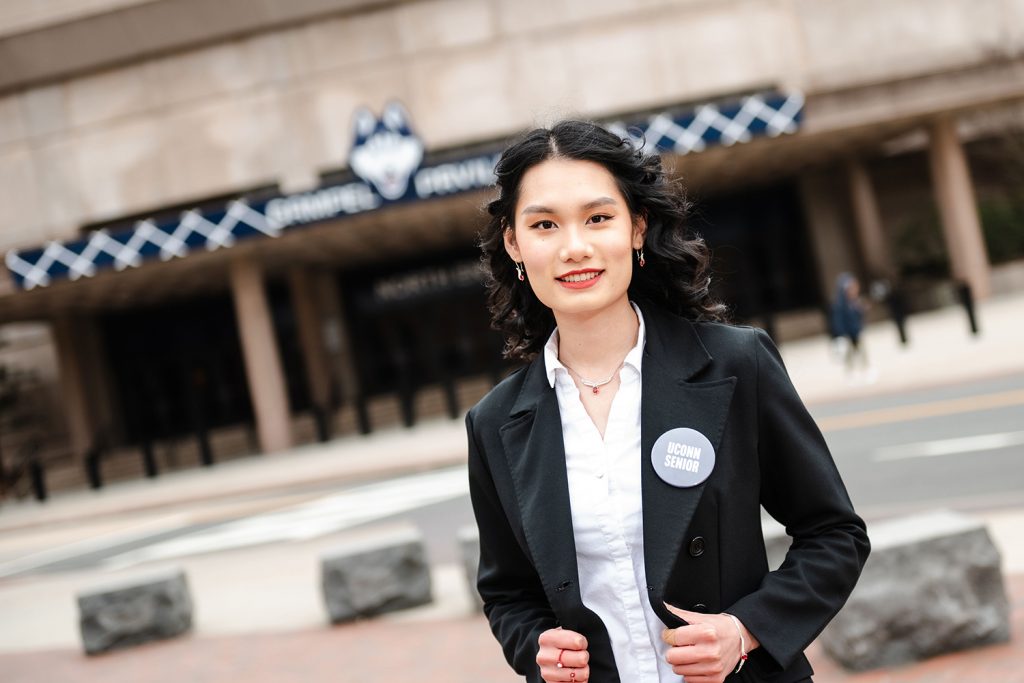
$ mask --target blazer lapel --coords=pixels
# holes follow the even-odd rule
[[[691,428],[705,435],[718,452],[735,384],[735,377],[705,383],[691,382],[692,378],[713,361],[692,325],[684,319],[666,314],[652,307],[642,308],[647,334],[642,369],[641,449],[644,555],[652,608],[668,626],[677,626],[684,623],[665,609],[663,602],[669,575],[681,550],[684,538],[706,484],[685,488],[675,487],[663,481],[655,471],[651,459],[651,452],[657,439],[664,433],[678,427]]]
[[[528,545],[536,568],[554,606],[557,601],[565,608],[581,603],[578,581],[578,570],[571,515],[561,422],[556,395],[548,383],[542,355],[528,367],[523,387],[510,414],[511,420],[499,429],[513,482]]]

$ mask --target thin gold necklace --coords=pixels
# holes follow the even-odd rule
[[[569,366],[564,361],[560,361],[565,368],[574,374],[575,374],[582,384],[592,389],[592,393],[599,394],[600,387],[604,386],[611,382],[624,365],[625,361],[624,359],[608,378],[600,381],[593,381],[585,378]]]

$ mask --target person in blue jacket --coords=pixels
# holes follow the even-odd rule
[[[833,331],[838,339],[844,340],[843,358],[847,373],[862,373],[866,380],[872,378],[866,353],[861,341],[865,313],[867,306],[861,295],[859,279],[847,272],[843,272],[837,278],[835,295],[832,308],[833,324]]]

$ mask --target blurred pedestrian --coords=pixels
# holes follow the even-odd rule
[[[833,329],[838,339],[845,340],[842,344],[842,358],[849,380],[857,382],[873,382],[876,378],[874,370],[870,367],[867,355],[861,340],[861,335],[864,324],[864,316],[868,305],[861,295],[859,280],[851,273],[843,272],[837,278],[835,295],[832,308],[833,322]]]
[[[534,130],[506,149],[496,167],[498,197],[488,205],[490,218],[481,236],[493,324],[505,334],[507,355],[532,361],[494,389],[467,414],[470,492],[480,535],[478,587],[490,625],[512,667],[529,681],[664,683],[718,683],[742,668],[744,681],[809,681],[812,673],[803,651],[846,601],[870,549],[864,524],[855,512],[824,440],[791,384],[777,350],[764,331],[723,324],[724,307],[709,295],[709,253],[702,239],[688,235],[684,223],[687,204],[661,168],[661,160],[594,124],[565,120],[548,129]],[[769,573],[760,517],[761,505],[795,538],[782,567]]]

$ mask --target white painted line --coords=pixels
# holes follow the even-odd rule
[[[182,524],[184,517],[176,514],[166,516],[124,529],[115,533],[102,534],[32,553],[0,564],[0,578],[34,570],[48,565],[146,538],[161,530]]]
[[[1001,449],[1024,444],[1024,431],[1017,431],[929,441],[904,444],[876,449],[873,454],[873,461],[888,461],[959,454]]]
[[[246,547],[267,543],[308,540],[361,524],[468,494],[468,475],[466,466],[418,474],[360,487],[268,513],[257,515],[143,547],[107,559],[101,564],[108,569],[120,569],[146,562]]]

